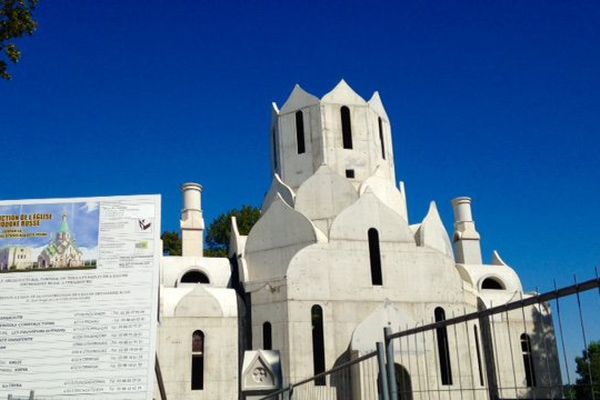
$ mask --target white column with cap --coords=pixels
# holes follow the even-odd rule
[[[192,256],[203,257],[203,234],[205,226],[202,211],[201,203],[202,185],[195,183],[184,183],[181,188],[183,195],[183,208],[181,214],[180,224],[182,236],[182,256]]]
[[[467,197],[459,197],[452,200],[455,219],[455,231],[453,239],[455,250],[456,263],[467,264],[482,264],[482,259],[480,241],[480,236],[476,229],[472,216],[471,205],[471,198]]]

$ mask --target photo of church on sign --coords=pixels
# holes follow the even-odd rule
[[[96,268],[98,248],[98,221],[99,215],[97,203],[74,203],[57,205],[25,205],[18,207],[0,207],[0,215],[4,222],[0,235],[0,273],[92,268]]]

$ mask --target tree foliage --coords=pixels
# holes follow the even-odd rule
[[[163,254],[173,256],[182,256],[182,242],[180,236],[178,232],[170,231],[166,231],[161,234],[161,238],[163,242]]]
[[[575,359],[576,365],[576,371],[579,376],[576,381],[574,389],[575,393],[577,399],[591,399],[593,398],[600,399],[600,340],[589,344],[587,349],[583,351],[582,356]],[[594,392],[594,396],[592,396],[592,389]]]
[[[37,22],[32,18],[32,13],[37,5],[38,0],[0,0],[0,78],[8,80],[12,78],[8,71],[8,61],[15,63],[19,62],[21,57],[21,53],[17,46],[13,43],[13,39],[17,39],[27,35],[31,36],[37,27]]]
[[[208,227],[206,240],[207,248],[204,255],[219,257],[227,256],[229,248],[229,243],[231,232],[231,217],[235,215],[240,235],[247,235],[252,227],[260,217],[260,209],[249,205],[245,205],[238,209],[233,209],[218,216],[213,221]]]

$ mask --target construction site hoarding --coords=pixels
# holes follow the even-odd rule
[[[0,201],[0,400],[11,398],[29,398],[33,391],[36,400],[98,399],[107,400],[152,400],[154,390],[154,373],[160,249],[160,195],[132,196],[38,200]]]

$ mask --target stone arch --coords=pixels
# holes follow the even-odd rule
[[[270,279],[285,276],[290,261],[297,252],[303,248],[320,241],[327,241],[323,234],[318,231],[308,218],[292,208],[282,199],[281,195],[277,194],[276,198],[267,211],[252,228],[247,238],[245,248],[245,258],[247,262],[248,276],[248,281]]]
[[[299,187],[295,201],[295,209],[300,212],[308,218],[323,232],[327,234],[332,221],[343,210],[358,200],[359,196],[353,185],[346,179],[337,173],[333,171],[326,165],[322,165],[318,170]]]

